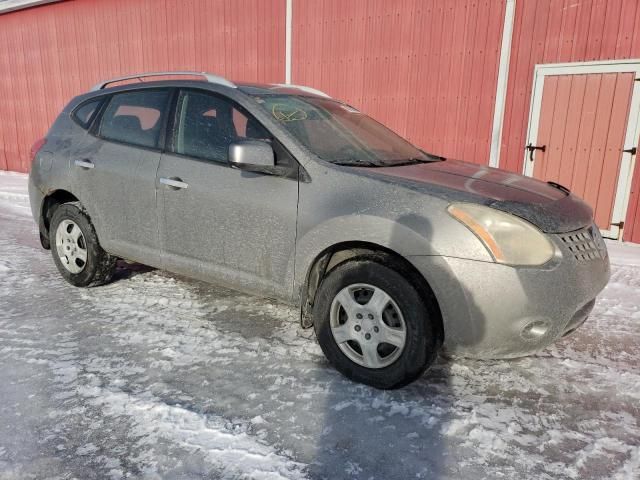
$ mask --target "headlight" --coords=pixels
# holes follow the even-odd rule
[[[504,264],[525,266],[530,265],[542,265],[551,259],[554,254],[554,247],[541,231],[531,224],[513,215],[485,206],[466,203],[460,203],[449,205],[448,211],[451,215],[467,227],[481,240],[496,262]]]

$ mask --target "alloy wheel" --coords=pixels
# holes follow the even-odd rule
[[[378,369],[386,367],[395,362],[401,354],[405,346],[407,329],[404,318],[400,309],[394,300],[383,289],[367,284],[352,284],[342,289],[335,297],[332,303],[330,313],[330,325],[334,340],[345,355],[354,362],[367,368]]]
[[[59,258],[63,266],[71,273],[77,274],[83,271],[86,265],[88,253],[84,236],[79,226],[71,220],[66,219],[61,221],[56,230],[55,241],[56,239],[56,250]]]

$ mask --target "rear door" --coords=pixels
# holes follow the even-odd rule
[[[160,159],[160,149],[163,139],[166,115],[172,89],[145,89],[114,94],[109,98],[97,123],[92,129],[82,149],[77,152],[71,163],[74,178],[81,200],[91,217],[103,247],[113,254],[152,265],[159,265],[161,260],[156,203],[156,175]]]
[[[220,281],[262,294],[286,297],[291,294],[292,284],[286,273],[295,248],[296,223],[298,198],[297,165],[275,142],[276,162],[290,167],[290,176],[278,176],[252,173],[231,168],[228,163],[228,147],[235,141],[247,138],[265,139],[271,136],[252,116],[225,97],[198,90],[182,90],[178,97],[173,128],[167,152],[163,154],[158,173],[160,216],[160,233],[164,256],[164,264],[167,269],[208,280]]]

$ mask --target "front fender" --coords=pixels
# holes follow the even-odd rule
[[[491,260],[487,251],[470,231],[452,218],[434,220],[413,213],[409,213],[394,220],[373,215],[354,214],[331,218],[317,225],[300,235],[297,242],[295,257],[290,266],[294,273],[294,292],[299,292],[301,286],[305,283],[309,270],[318,256],[334,245],[351,242],[363,242],[386,248],[404,257],[419,256],[439,256],[461,251],[466,247],[466,256],[486,261]]]

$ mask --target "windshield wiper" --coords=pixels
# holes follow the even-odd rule
[[[421,158],[406,158],[408,159],[403,159],[394,164],[397,165],[405,165],[421,163],[430,163],[434,160],[425,159]]]
[[[407,158],[405,159],[398,159],[386,161],[381,161],[382,166],[388,167],[401,166],[416,164],[423,163],[431,163],[435,160],[431,160],[422,158]]]
[[[347,166],[375,167],[385,166],[378,163],[376,163],[370,160],[359,159],[353,158],[345,159],[331,161],[331,163],[338,165]]]
[[[379,159],[375,161],[367,159],[353,158],[349,158],[331,161],[333,163],[339,165],[351,166],[374,167],[391,167],[409,165],[423,163],[432,163],[436,161],[440,161],[445,160],[445,158],[426,153],[425,154],[427,158],[417,157],[412,157],[390,160],[385,160]]]
[[[429,158],[412,157],[400,159],[391,160],[387,161],[380,161],[385,166],[400,166],[416,164],[425,163],[432,163],[438,161],[442,161],[446,158],[428,154],[426,154]]]
[[[433,154],[420,149],[420,152],[424,154],[426,156],[430,158],[434,161],[445,161],[446,159],[446,157]]]

